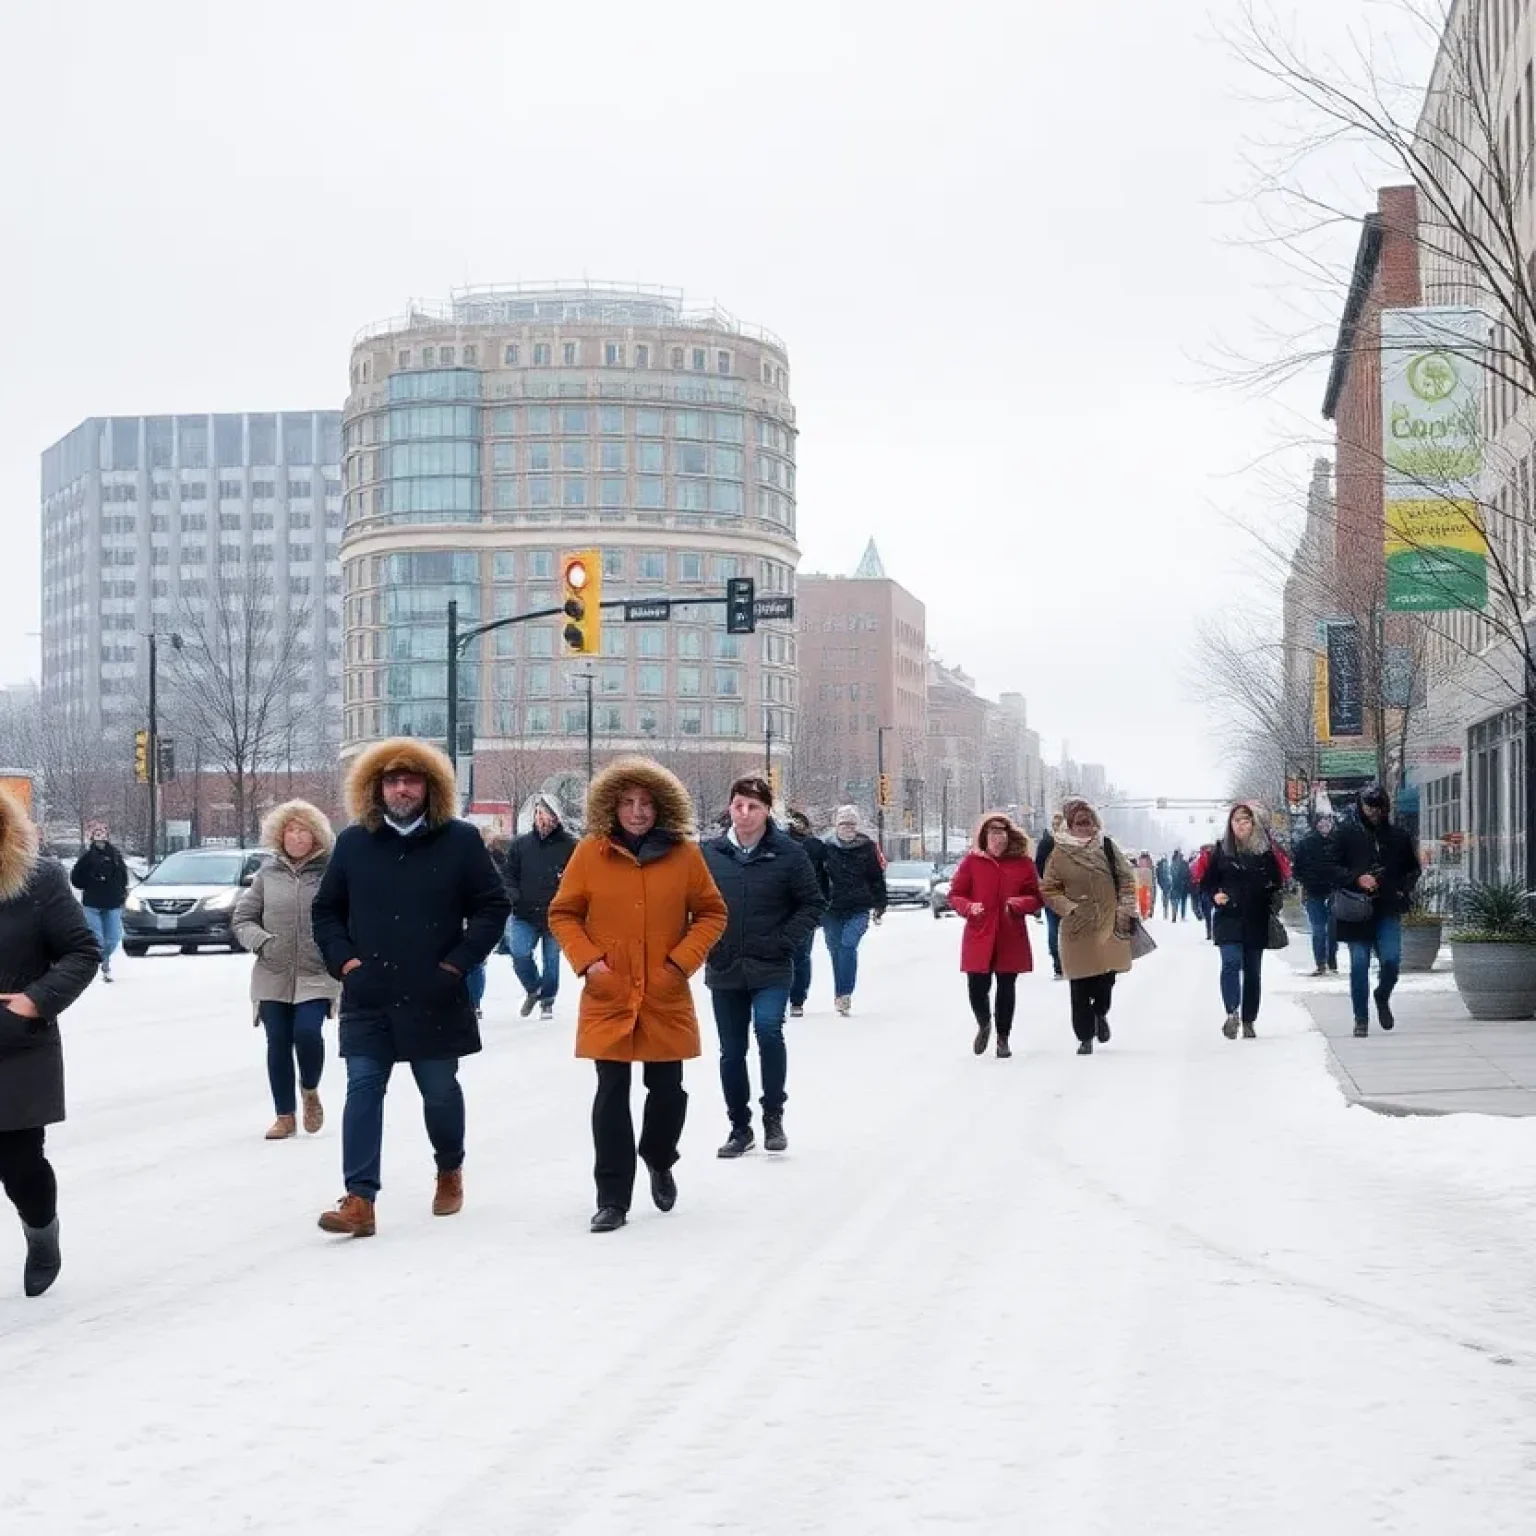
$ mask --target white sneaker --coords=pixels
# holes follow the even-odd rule
[[[848,1016],[851,1011],[851,997],[847,996],[840,996],[835,999],[835,1008],[838,1014],[844,1016]]]

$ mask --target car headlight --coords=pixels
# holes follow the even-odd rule
[[[235,904],[239,894],[236,889],[227,890],[203,899],[202,906],[205,911],[230,911]]]

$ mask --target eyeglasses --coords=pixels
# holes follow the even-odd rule
[[[412,771],[386,771],[381,778],[381,782],[385,785],[393,784],[403,786],[425,784],[425,775]]]

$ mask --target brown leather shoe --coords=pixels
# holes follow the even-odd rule
[[[297,1123],[295,1115],[279,1115],[265,1134],[265,1139],[273,1141],[291,1138],[297,1134]]]
[[[462,1169],[448,1171],[439,1171],[432,1208],[434,1216],[450,1216],[459,1212],[463,1205],[463,1180]]]
[[[324,1111],[317,1089],[303,1089],[301,1093],[303,1114],[303,1127],[306,1133],[313,1135],[318,1133],[324,1125]]]
[[[331,1234],[353,1237],[367,1237],[375,1235],[374,1203],[360,1196],[349,1194],[338,1203],[336,1210],[324,1212],[319,1220],[320,1229]]]

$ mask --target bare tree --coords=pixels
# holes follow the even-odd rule
[[[37,791],[36,819],[48,830],[61,834],[66,828],[82,842],[86,825],[98,818],[112,822],[128,800],[140,798],[131,795],[133,744],[129,731],[101,731],[82,710],[71,709],[60,700],[40,693],[36,698],[6,711],[0,753],[6,765],[33,773]]]

